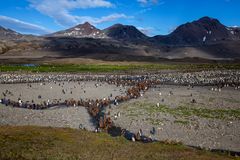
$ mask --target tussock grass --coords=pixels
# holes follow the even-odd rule
[[[36,159],[65,160],[72,159],[70,160],[79,159],[96,160],[100,159],[109,160],[107,159],[124,160],[130,159],[133,160],[147,160],[145,159],[154,160],[178,159],[191,160],[213,160],[234,159],[226,155],[210,152],[202,150],[198,150],[178,144],[156,142],[156,143],[145,144],[136,142],[134,143],[126,140],[122,137],[113,138],[108,135],[103,133],[97,134],[85,131],[59,128],[48,128],[27,126],[23,127],[2,126],[0,129],[0,159],[9,160],[20,159],[25,160]]]

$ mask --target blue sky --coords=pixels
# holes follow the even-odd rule
[[[68,28],[81,23],[88,21],[101,29],[105,28],[116,23],[120,23],[135,26],[143,32],[151,36],[159,34],[168,34],[181,24],[198,19],[204,16],[207,16],[219,19],[224,24],[227,26],[240,26],[240,0],[0,0],[0,24],[1,26],[15,30],[21,33],[34,34],[40,35],[49,33]]]

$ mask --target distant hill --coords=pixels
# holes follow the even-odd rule
[[[14,31],[10,29],[6,29],[6,28],[0,26],[0,40],[11,40],[20,38],[23,36],[21,34]]]

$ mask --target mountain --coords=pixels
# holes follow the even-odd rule
[[[165,36],[157,36],[153,37],[153,41],[165,44],[176,45],[198,45],[214,43],[222,41],[239,39],[240,38],[235,35],[235,29],[233,32],[233,28],[231,28],[227,27],[222,24],[216,19],[208,17],[204,17],[200,19],[199,20],[188,23],[181,25],[174,31],[170,34]]]
[[[14,31],[10,29],[6,29],[6,28],[0,26],[0,40],[9,40],[21,38],[23,36],[21,34]]]
[[[118,40],[137,41],[140,40],[146,40],[148,37],[138,30],[136,27],[128,25],[116,24],[112,26],[103,30],[105,32],[108,37]]]
[[[0,58],[3,56],[14,56],[53,57],[72,57],[70,58],[82,57],[94,59],[110,60],[114,59],[129,60],[129,57],[140,57],[144,60],[150,57],[154,59],[164,58],[175,59],[190,57],[196,57],[208,59],[240,59],[240,27],[228,27],[222,24],[216,19],[208,17],[203,17],[198,20],[181,25],[174,31],[168,35],[160,35],[152,37],[148,37],[137,29],[136,27],[128,25],[116,24],[103,30],[98,29],[87,22],[65,30],[41,37],[20,34],[14,31],[0,27]]]
[[[110,27],[103,30],[98,29],[89,23],[87,21],[86,23],[78,25],[69,29],[61,31],[48,35],[46,36],[49,37],[59,37],[80,38],[84,38],[103,39],[109,39],[123,41],[134,43],[145,42],[147,42],[148,38],[148,37],[138,30],[136,27],[128,25],[116,24]]]
[[[103,32],[92,25],[90,23],[86,22],[86,23],[78,25],[69,29],[61,31],[48,35],[46,36],[51,37],[66,37],[83,38],[94,38],[98,39],[107,38],[107,37],[104,32]]]
[[[168,35],[162,36],[164,35],[158,35],[154,37],[149,37],[144,34],[135,27],[130,25],[116,24],[103,30],[98,29],[89,23],[87,22],[83,24],[78,25],[69,29],[60,31],[46,36],[48,37],[59,37],[82,38],[105,39],[107,38],[133,44],[154,46],[159,45],[165,45],[184,46],[213,44],[221,41],[236,40],[240,40],[240,28],[236,27],[227,27],[221,23],[216,19],[208,17],[203,17],[198,20],[181,25],[174,31]]]
[[[235,40],[239,40],[240,38],[240,27],[227,27],[227,28],[231,35],[234,41]]]

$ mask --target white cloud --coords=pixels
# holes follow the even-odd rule
[[[146,35],[151,36],[154,34],[155,33],[153,33],[155,29],[151,27],[147,27],[145,28],[141,27],[137,27],[138,31],[139,30]]]
[[[231,27],[235,28],[239,28],[239,26],[237,25],[235,25]]]
[[[143,14],[152,10],[152,8],[145,8],[135,13],[137,15]]]
[[[34,24],[26,22],[13,18],[5,16],[0,15],[0,25],[4,27],[4,28],[8,28],[14,30],[18,32],[29,34],[46,34],[52,32],[44,27]]]
[[[137,0],[137,2],[139,2],[142,6],[155,5],[160,5],[164,4],[164,1],[160,0]]]
[[[81,8],[81,9],[92,8],[102,7],[106,7],[108,8],[113,6],[113,4],[112,3],[105,0],[60,0],[56,1],[52,0],[28,0],[31,4],[31,6],[36,7],[36,9],[42,10],[52,8],[53,10],[60,9],[60,8],[65,10]]]
[[[130,18],[124,14],[120,14],[116,13],[106,16],[99,18],[87,16],[72,15],[71,11],[77,9],[97,8],[101,7],[108,8],[115,6],[112,3],[106,0],[58,0],[58,2],[51,0],[29,0],[30,4],[31,7],[35,9],[41,13],[50,17],[54,19],[56,23],[62,26],[68,27],[74,25],[87,21],[94,24],[103,23],[103,22],[112,21],[121,18]]]
[[[146,4],[148,3],[148,0],[137,0],[139,3]]]
[[[173,26],[169,28],[168,31],[169,34],[175,31],[179,26]]]
[[[104,16],[100,18],[95,18],[87,16],[83,17],[85,16],[81,17],[76,17],[76,18],[80,23],[89,22],[92,24],[98,24],[102,23],[116,20],[120,18],[133,18],[130,16],[126,16],[125,14],[121,14],[116,13],[106,16]]]

